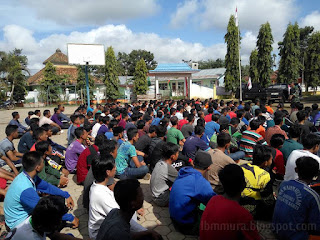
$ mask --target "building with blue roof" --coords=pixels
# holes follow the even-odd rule
[[[191,99],[192,98],[211,98],[215,97],[216,87],[224,83],[219,83],[219,79],[224,79],[225,68],[210,69],[198,70],[198,63],[192,63],[192,68],[186,63],[166,63],[164,64],[160,64],[153,70],[149,70],[149,76],[154,78],[155,92],[155,96],[157,99],[171,97],[183,97]]]

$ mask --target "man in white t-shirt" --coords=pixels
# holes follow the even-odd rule
[[[311,133],[307,135],[302,139],[302,143],[304,148],[303,150],[294,150],[289,156],[286,165],[286,169],[285,173],[284,180],[293,180],[298,179],[298,175],[295,171],[296,165],[296,161],[298,158],[306,156],[311,157],[318,161],[320,165],[320,157],[316,155],[319,150],[320,142],[320,138],[316,135]]]
[[[52,130],[53,134],[54,134],[58,133],[61,129],[61,128],[58,124],[54,122],[50,119],[51,115],[50,110],[44,110],[43,115],[44,116],[40,119],[39,124],[40,127],[45,124],[48,124],[52,126],[53,127]]]
[[[116,168],[114,160],[111,155],[107,156],[104,154],[101,158],[95,159],[92,163],[92,169],[95,180],[92,185],[90,189],[89,219],[88,223],[89,237],[92,239],[96,239],[98,233],[101,225],[105,218],[112,209],[117,208],[119,209],[119,206],[114,197],[114,193],[107,187],[107,183],[110,177],[115,177]],[[146,231],[146,229],[136,222],[136,215],[134,215],[130,222],[132,232],[137,232]]]
[[[103,116],[101,114],[97,120],[96,118],[97,123],[96,121],[95,125],[92,127],[91,136],[95,138],[96,137],[99,130],[102,124],[102,120]]]

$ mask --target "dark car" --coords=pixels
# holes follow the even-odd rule
[[[247,84],[242,84],[242,99],[245,100],[250,100],[254,101],[255,99],[259,99],[267,101],[268,100],[275,100],[284,102],[288,100],[289,96],[289,89],[287,84],[280,84],[270,85],[269,87],[265,88],[261,86],[257,83],[253,83],[251,89],[248,88]],[[236,96],[238,98],[240,97],[239,90],[240,89],[237,89]]]

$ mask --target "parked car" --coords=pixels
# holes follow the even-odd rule
[[[266,101],[271,100],[280,101],[284,102],[288,100],[289,96],[289,88],[287,84],[278,84],[270,85],[269,87],[265,88],[261,86],[261,85],[257,83],[253,83],[251,89],[248,89],[248,88],[247,84],[242,84],[242,99],[245,100],[250,100],[254,101],[256,99],[264,100]],[[236,96],[238,99],[240,96],[239,89],[237,89]]]

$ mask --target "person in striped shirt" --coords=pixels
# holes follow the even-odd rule
[[[250,123],[250,129],[252,130],[247,130],[242,133],[242,137],[240,141],[240,150],[245,152],[245,158],[243,159],[247,160],[252,161],[253,154],[253,150],[254,146],[258,144],[267,145],[267,144],[264,138],[259,134],[258,134],[256,130],[258,129],[261,124],[262,123],[258,120],[252,120]]]

